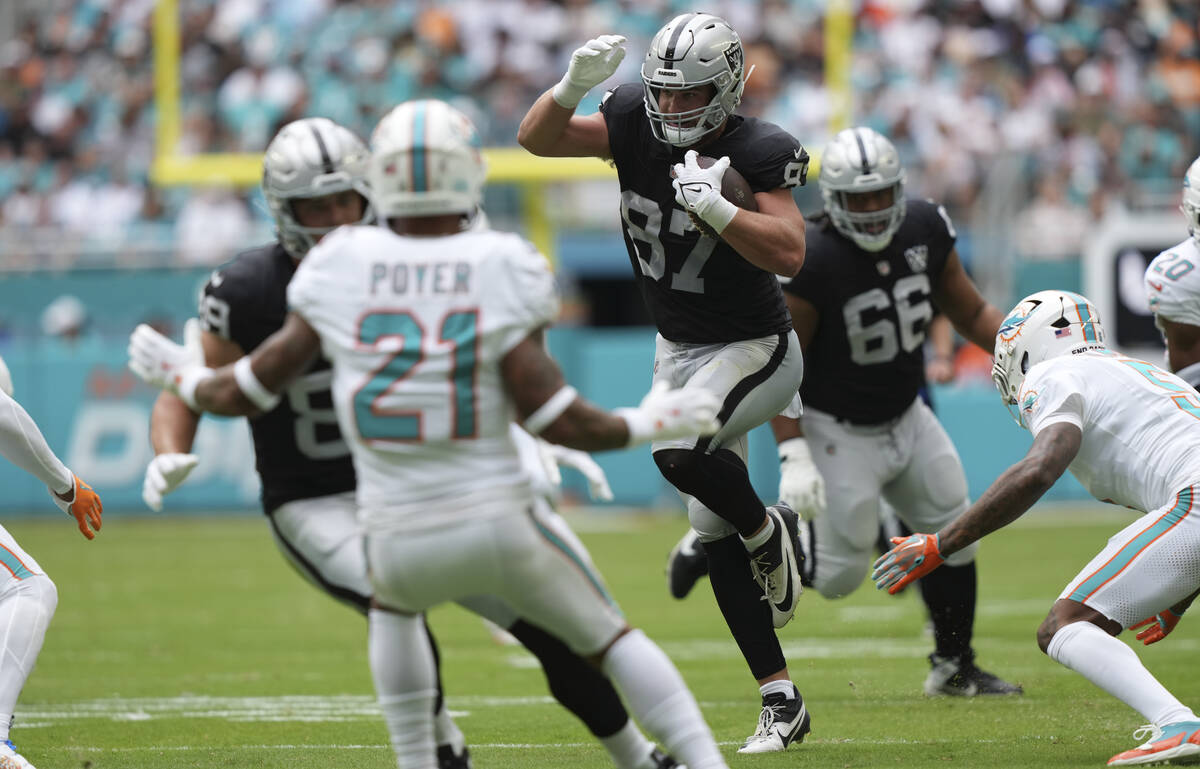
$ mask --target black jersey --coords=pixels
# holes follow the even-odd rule
[[[806,259],[800,273],[783,289],[813,304],[820,314],[813,338],[805,351],[805,377],[800,390],[805,405],[857,424],[878,424],[899,416],[912,403],[924,381],[923,342],[934,310],[929,297],[940,280],[957,235],[944,209],[931,201],[909,199],[905,218],[890,244],[880,252],[867,252],[837,231],[827,217],[818,218],[807,230]]]
[[[305,374],[290,384],[279,404],[269,412],[249,420],[256,454],[256,467],[262,481],[262,503],[267,514],[286,502],[353,491],[357,481],[348,448],[339,431],[331,397],[332,370],[328,361],[319,357]],[[283,326],[287,313],[286,288],[296,269],[292,259],[278,243],[243,252],[213,273],[202,291],[199,314],[204,329],[232,341],[249,353]]]
[[[611,153],[620,178],[622,226],[629,256],[645,302],[660,333],[671,341],[697,343],[731,342],[772,335],[790,329],[790,319],[775,276],[745,260],[723,240],[702,237],[676,200],[670,170],[675,163],[682,162],[684,152],[654,138],[644,107],[642,85],[625,84],[606,94],[600,108],[606,121]],[[750,118],[731,116],[721,137],[700,149],[701,154],[715,157],[730,156],[732,166],[744,176],[756,193],[803,184],[809,158],[796,139],[775,125]]]

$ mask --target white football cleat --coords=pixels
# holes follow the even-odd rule
[[[7,739],[0,742],[0,769],[37,769],[27,759],[17,752],[15,747],[11,741]]]

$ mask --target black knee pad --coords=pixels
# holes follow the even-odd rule
[[[695,497],[713,512],[733,525],[743,537],[748,537],[763,524],[764,506],[753,489],[746,466],[738,456],[727,449],[718,449],[708,455],[698,446],[696,449],[666,449],[655,452],[653,456],[663,476],[679,490]]]

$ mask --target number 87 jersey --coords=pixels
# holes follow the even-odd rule
[[[518,456],[508,434],[512,408],[501,377],[500,362],[513,347],[557,316],[559,306],[553,277],[544,258],[520,237],[480,228],[442,237],[406,238],[381,227],[344,227],[325,237],[302,261],[288,289],[288,304],[320,335],[323,352],[333,364],[333,402],[342,431],[351,448],[358,477],[358,502],[369,517],[373,511],[400,511],[439,497],[461,497],[524,484]]]

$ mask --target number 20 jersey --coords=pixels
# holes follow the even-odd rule
[[[617,169],[621,193],[621,217],[627,250],[645,302],[662,337],[675,342],[704,344],[747,340],[786,332],[792,325],[775,276],[745,260],[723,240],[702,237],[675,198],[670,168],[683,160],[683,150],[674,149],[654,138],[645,110],[641,84],[625,84],[606,94],[600,108],[606,121],[611,154]],[[803,185],[809,157],[793,136],[771,123],[731,115],[723,135],[697,151],[712,157],[730,156],[731,166],[743,175],[755,193]]]
[[[271,411],[249,420],[256,454],[256,468],[262,481],[262,501],[267,514],[286,502],[343,493],[355,489],[355,476],[350,454],[336,423],[330,396],[331,372],[327,360],[317,359],[306,373],[285,389],[281,402]],[[287,314],[286,290],[295,270],[294,261],[280,245],[275,244],[245,251],[213,273],[202,292],[199,313],[203,329],[238,344],[248,354],[282,326]]]
[[[354,226],[335,230],[305,256],[288,289],[289,305],[319,333],[323,351],[334,365],[333,400],[342,432],[350,445],[358,478],[358,499],[364,524],[371,528],[416,518],[436,507],[440,519],[484,517],[513,509],[502,500],[532,496],[509,433],[513,410],[503,382],[500,363],[512,348],[555,318],[559,307],[554,280],[545,258],[518,236],[481,228],[442,237],[403,237],[381,227]],[[467,498],[477,503],[454,505],[453,500]]]
[[[1200,265],[1200,249],[1195,239],[1190,238],[1161,253],[1148,265],[1144,278],[1149,306],[1156,316],[1178,323],[1200,326],[1200,270],[1195,269]]]
[[[1068,468],[1095,498],[1149,512],[1168,504],[1179,491],[1200,481],[1200,397],[1188,383],[1152,364],[1107,350],[1055,357],[1033,366],[1026,375],[1017,402],[1021,422],[1034,436],[1052,424],[1064,422],[1080,427],[1083,437],[1080,450]]]

